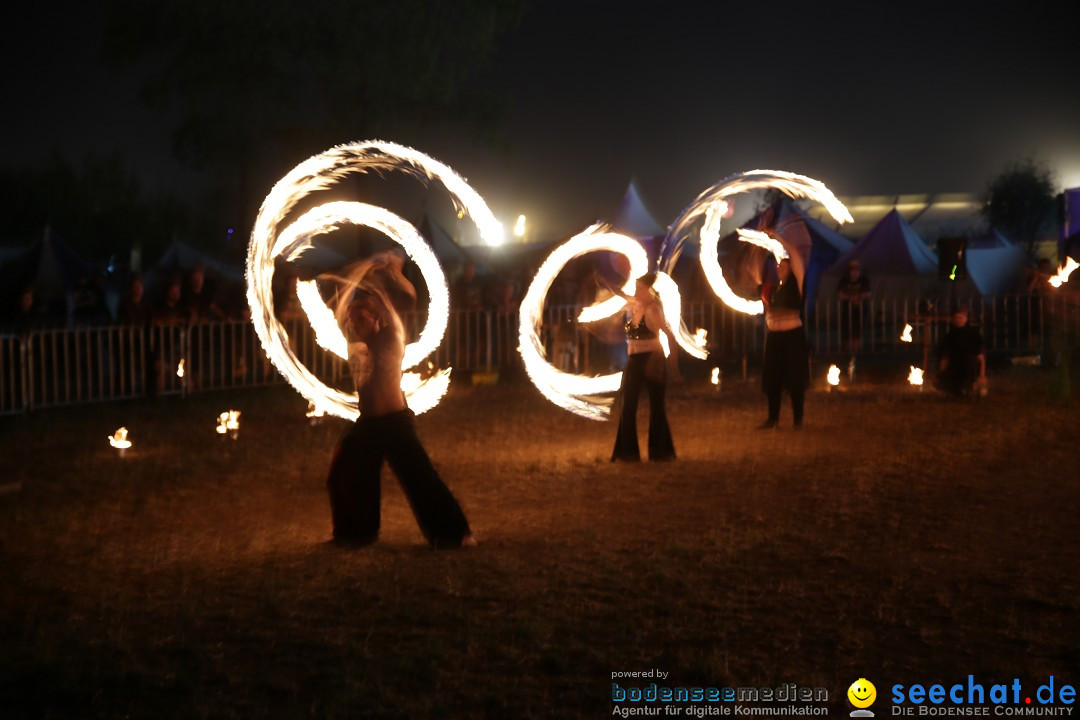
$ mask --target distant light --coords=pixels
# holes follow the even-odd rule
[[[518,216],[518,217],[514,227],[514,235],[519,238],[524,237],[526,230],[526,216],[522,214]]]
[[[227,229],[227,233],[230,235],[233,234],[234,230],[234,229],[230,227],[230,228]]]

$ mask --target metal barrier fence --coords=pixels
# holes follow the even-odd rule
[[[37,330],[24,336],[0,335],[0,415],[79,403],[269,385],[284,382],[265,355],[250,323],[241,321],[187,325],[140,327],[108,327]],[[867,302],[861,310],[824,302],[808,308],[806,325],[811,348],[816,356],[912,354],[918,347],[926,359],[948,326],[948,314],[917,298]],[[970,306],[970,322],[980,327],[989,352],[1032,356],[1066,344],[1080,335],[1080,310],[1075,295],[1063,294],[1004,296],[986,299]],[[444,341],[430,360],[437,367],[452,366],[457,374],[519,366],[517,313],[453,311]],[[622,365],[624,345],[611,333],[603,340],[596,324],[582,327],[575,322],[578,307],[548,306],[541,332],[551,361],[564,370],[597,374]],[[764,319],[739,313],[718,302],[689,303],[683,316],[690,330],[705,329],[712,363],[757,362],[764,346]],[[306,321],[285,322],[291,348],[303,364],[325,384],[345,388],[349,386],[347,363],[318,347]],[[423,316],[406,318],[407,327],[414,335]],[[906,325],[911,325],[911,344],[900,340]]]

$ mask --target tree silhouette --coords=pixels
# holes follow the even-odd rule
[[[116,67],[141,66],[148,74],[140,96],[149,107],[171,113],[176,123],[172,146],[178,160],[212,175],[225,224],[251,223],[259,202],[271,184],[300,159],[342,142],[391,135],[394,139],[416,137],[431,124],[460,126],[480,135],[492,132],[500,116],[497,99],[469,84],[491,54],[498,35],[519,18],[523,0],[457,0],[450,2],[419,0],[320,0],[316,2],[280,2],[193,0],[111,0],[103,54]]]
[[[982,213],[993,227],[998,228],[1020,245],[1031,259],[1035,260],[1035,246],[1052,229],[1055,219],[1055,199],[1054,186],[1050,170],[1030,157],[1010,164],[992,180],[983,197]]]

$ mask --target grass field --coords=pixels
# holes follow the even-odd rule
[[[1077,405],[1054,399],[1048,372],[1019,367],[995,376],[989,398],[961,403],[884,380],[808,397],[807,429],[793,432],[787,405],[781,429],[758,432],[765,401],[755,386],[728,382],[721,393],[694,381],[671,389],[669,412],[680,460],[670,464],[611,465],[614,424],[585,421],[553,407],[522,381],[474,387],[458,382],[442,405],[419,419],[421,435],[477,533],[479,548],[440,552],[428,550],[389,471],[384,475],[383,535],[374,547],[350,551],[327,544],[330,530],[323,475],[343,422],[306,423],[306,402],[285,388],[53,410],[0,420],[4,494],[0,495],[0,717],[254,718],[474,718],[611,717],[612,673],[658,668],[673,686],[776,686],[786,682],[829,689],[831,715],[846,717],[845,690],[860,676],[877,683],[882,716],[892,683],[1009,682],[1015,676],[1032,689],[1050,677],[1076,685],[1080,659]],[[221,439],[212,432],[217,414],[231,407],[242,411],[239,440]],[[136,445],[121,459],[105,437],[126,424]]]

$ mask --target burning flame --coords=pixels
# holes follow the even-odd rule
[[[111,446],[121,450],[129,448],[132,446],[132,442],[127,439],[128,431],[126,427],[121,427],[116,430],[114,435],[108,437]]]
[[[320,408],[316,406],[314,402],[309,401],[308,408],[306,413],[306,417],[311,418],[320,418],[325,416],[325,412]]]
[[[621,373],[590,377],[562,372],[547,362],[544,345],[539,334],[542,311],[547,293],[561,269],[573,258],[593,251],[606,250],[625,255],[630,264],[630,278],[622,292],[633,294],[634,279],[645,273],[648,266],[647,254],[643,247],[633,239],[621,234],[608,231],[607,226],[593,225],[556,248],[543,262],[532,280],[519,308],[519,349],[527,375],[544,397],[563,408],[589,419],[605,420],[609,412],[611,399],[599,399],[594,396],[616,392],[621,384]],[[578,318],[579,322],[588,322],[608,317],[618,312],[625,304],[625,299],[617,295],[600,303],[583,309]]]
[[[352,173],[402,171],[425,184],[439,180],[449,192],[460,217],[470,216],[486,245],[503,244],[503,230],[482,198],[459,176],[447,166],[411,148],[378,140],[336,146],[299,164],[276,184],[262,204],[252,233],[246,265],[247,295],[254,327],[266,354],[288,382],[318,409],[350,420],[358,417],[357,396],[326,386],[301,363],[289,346],[287,333],[273,313],[272,289],[275,260],[280,257],[293,262],[312,246],[312,238],[337,228],[340,223],[351,223],[377,229],[402,246],[419,268],[429,291],[428,322],[417,341],[407,346],[402,370],[413,367],[440,345],[448,321],[449,295],[445,277],[436,257],[416,229],[390,211],[359,202],[333,202],[318,206],[282,229],[286,217],[309,194],[330,188]],[[297,282],[297,295],[314,328],[319,345],[344,358],[348,354],[344,338],[313,281]],[[403,376],[402,384],[409,394],[409,405],[417,414],[436,405],[449,385],[449,368],[420,382]]]
[[[695,332],[693,339],[695,346],[704,349],[707,345],[707,330],[703,328],[698,328]]]
[[[827,381],[830,386],[838,386],[840,381],[840,369],[837,365],[833,364],[828,368],[827,375]]]
[[[904,329],[899,339],[903,342],[909,343],[913,342],[912,333],[913,327],[909,324],[905,324]]]
[[[923,386],[923,381],[924,371],[914,366],[910,366],[910,372],[907,379],[909,383],[914,386]]]
[[[717,367],[713,367],[711,373],[711,384],[715,385],[719,385],[720,381],[720,369]]]
[[[670,273],[680,256],[691,225],[700,218],[704,219],[699,235],[701,266],[716,295],[732,308],[747,314],[760,314],[765,310],[761,301],[749,301],[735,294],[724,278],[720,267],[717,244],[722,220],[729,209],[727,198],[739,193],[755,190],[775,188],[794,198],[808,198],[822,204],[838,223],[853,222],[853,218],[843,204],[820,181],[788,172],[764,170],[755,170],[732,176],[703,191],[683,212],[672,225],[661,248],[662,268]],[[757,244],[762,243],[776,255],[773,244],[783,245],[761,232],[739,231],[739,239]]]
[[[179,378],[183,378],[185,374],[185,360],[181,358],[177,366],[176,375]]]
[[[215,431],[219,434],[238,431],[239,427],[239,421],[240,411],[232,410],[223,413],[218,416],[218,424]]]
[[[1056,275],[1050,278],[1049,282],[1053,287],[1058,288],[1065,282],[1068,282],[1069,277],[1073,271],[1080,267],[1079,263],[1071,257],[1067,257],[1065,266],[1060,267]]]

